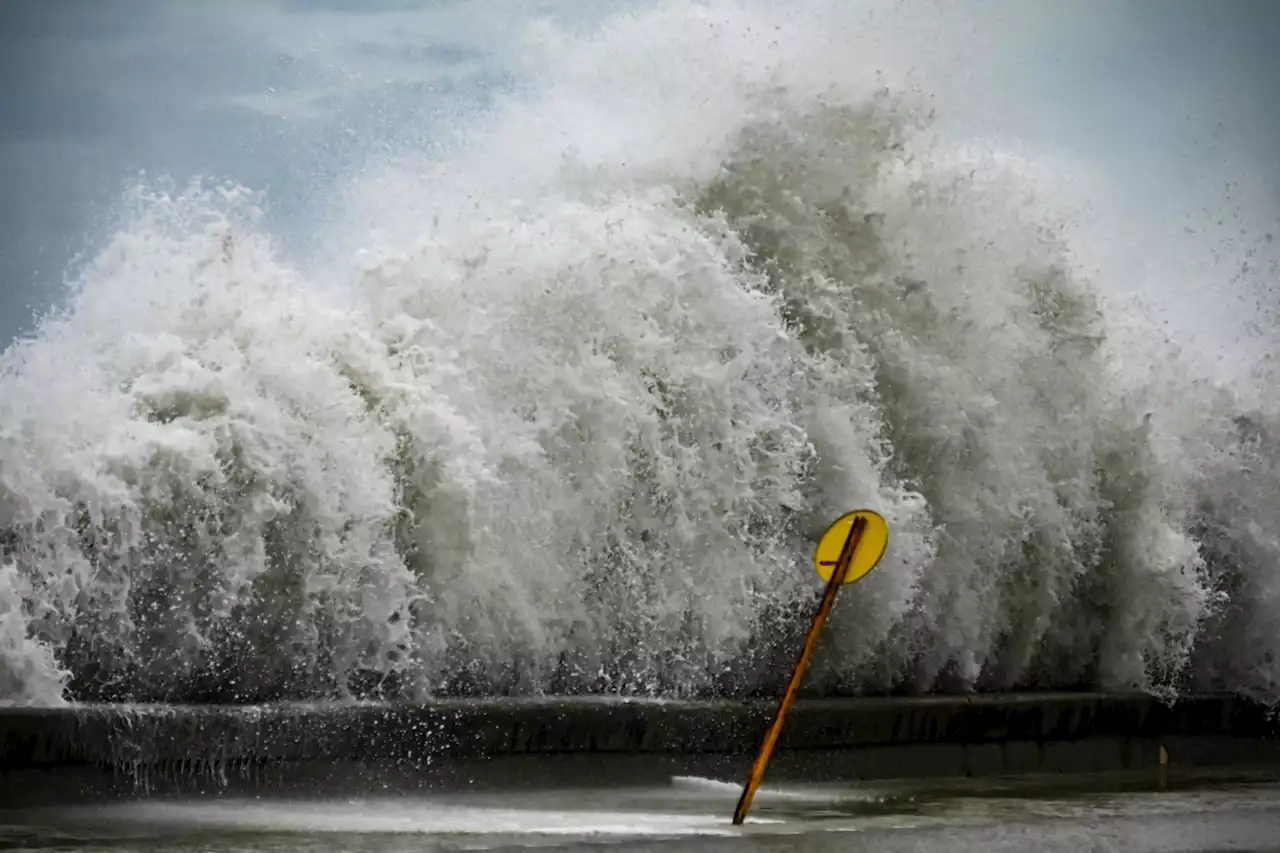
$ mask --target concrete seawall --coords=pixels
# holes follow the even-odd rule
[[[430,785],[455,780],[472,786],[483,776],[547,785],[547,773],[578,782],[614,775],[624,782],[644,773],[741,773],[759,740],[774,703],[648,701],[567,699],[444,701],[421,704],[287,704],[264,706],[79,705],[56,708],[0,707],[0,797],[13,797],[75,777],[82,787],[129,786],[184,779],[226,787],[232,778],[261,780],[307,771],[312,779],[338,772],[346,779],[394,776]],[[1172,704],[1144,695],[1060,694],[801,700],[790,713],[771,775],[813,778],[953,777],[1132,770],[1158,767],[1161,747],[1174,767],[1280,767],[1280,724],[1261,707],[1226,695],[1185,697]]]

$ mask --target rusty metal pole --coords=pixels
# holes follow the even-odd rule
[[[802,648],[782,697],[753,764],[733,817],[733,825],[742,825],[749,810],[781,731],[786,714],[793,703],[822,629],[827,620],[840,588],[843,584],[853,557],[867,523],[864,518],[858,517],[854,521],[812,622],[806,634]]]

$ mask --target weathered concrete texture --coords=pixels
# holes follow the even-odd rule
[[[197,760],[211,762],[300,762],[334,760],[413,763],[440,756],[487,756],[521,754],[620,753],[744,754],[756,748],[773,703],[631,701],[590,699],[493,700],[417,704],[293,704],[245,707],[84,705],[55,708],[0,708],[0,770],[75,765],[134,767]],[[1040,753],[1053,746],[1104,738],[1136,750],[1172,738],[1215,738],[1233,742],[1270,742],[1280,734],[1280,726],[1261,707],[1233,697],[1203,696],[1182,699],[1171,705],[1144,695],[1018,694],[988,696],[811,700],[798,703],[789,715],[780,746],[784,750],[864,750],[872,748],[965,746],[1024,744]],[[1004,759],[999,764],[1039,764],[1040,758]]]
[[[148,794],[208,795],[231,792],[350,793],[499,786],[554,787],[657,783],[680,774],[742,779],[774,706],[770,703],[633,701],[590,699],[535,700],[444,701],[418,705],[366,704],[297,704],[247,707],[90,705],[55,708],[0,708],[0,803],[25,807]],[[1174,780],[1210,768],[1254,768],[1280,776],[1280,725],[1258,706],[1230,697],[1191,697],[1171,705],[1141,695],[1023,695],[815,700],[798,703],[790,715],[768,778],[810,781],[1133,772],[1151,784],[1157,777],[1163,747]]]

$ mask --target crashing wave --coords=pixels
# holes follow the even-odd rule
[[[1243,412],[1228,391],[1199,381],[1128,306],[1108,306],[1082,273],[1055,221],[1029,198],[1029,179],[1015,158],[959,156],[935,145],[914,109],[892,97],[806,97],[770,90],[726,134],[717,168],[616,174],[568,157],[539,189],[513,198],[480,194],[412,242],[367,252],[345,288],[323,288],[284,261],[258,219],[260,199],[242,188],[196,183],[180,194],[139,187],[130,198],[133,220],[86,270],[70,306],[0,360],[0,698],[27,702],[74,698],[241,701],[331,695],[586,693],[738,696],[777,689],[818,586],[808,560],[814,538],[831,518],[854,505],[882,511],[893,532],[883,565],[841,598],[812,677],[813,690],[843,692],[1045,688],[1224,689],[1280,697],[1280,541],[1268,525],[1280,503],[1273,413]]]

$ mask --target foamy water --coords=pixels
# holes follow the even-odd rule
[[[66,807],[17,815],[0,810],[0,835],[28,849],[140,849],[147,844],[169,848],[198,844],[202,849],[269,850],[422,849],[588,849],[602,843],[634,849],[787,849],[846,849],[852,840],[869,849],[944,849],[986,849],[1033,840],[1071,850],[1070,838],[1097,849],[1131,849],[1138,838],[1145,850],[1269,849],[1279,815],[1275,785],[1234,786],[1157,795],[1143,792],[1061,795],[957,789],[946,793],[899,790],[889,807],[871,802],[869,791],[846,789],[828,799],[807,797],[802,789],[774,791],[773,803],[763,800],[741,828],[730,825],[733,798],[691,798],[688,789],[663,787],[554,791],[525,790],[494,797],[474,794],[449,797],[374,797],[344,800],[270,799],[166,800]]]
[[[125,201],[128,224],[84,272],[68,308],[0,359],[0,700],[41,703],[76,697],[255,699],[356,693],[742,693],[775,685],[818,584],[808,556],[826,522],[852,506],[883,512],[893,532],[882,566],[842,597],[812,677],[827,690],[1050,687],[1223,688],[1280,698],[1280,552],[1274,410],[1243,407],[1254,389],[1214,384],[1134,303],[1116,301],[1082,269],[1054,169],[980,140],[957,146],[935,136],[907,75],[877,73],[917,22],[867,29],[859,16],[816,4],[808,17],[737,2],[670,2],[578,37],[539,28],[529,42],[532,91],[464,129],[441,160],[387,163],[353,182],[322,259],[286,258],[263,223],[254,191],[206,182],[172,193],[142,185]]]

